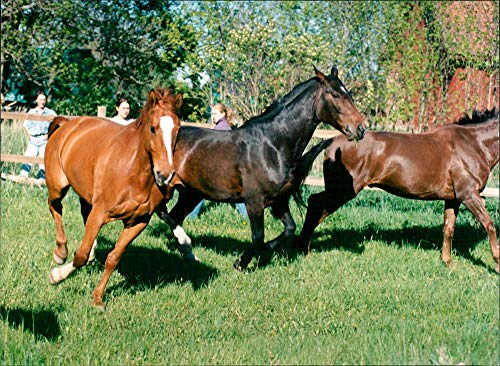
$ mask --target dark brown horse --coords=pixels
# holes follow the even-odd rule
[[[390,193],[406,198],[426,200],[445,200],[444,223],[444,238],[442,250],[442,260],[449,265],[451,258],[451,246],[457,213],[462,202],[471,211],[487,232],[493,257],[497,264],[496,268],[498,272],[499,252],[498,242],[494,224],[486,210],[480,194],[484,190],[491,170],[499,162],[499,114],[494,110],[481,114],[474,113],[472,119],[466,116],[455,124],[442,126],[430,132],[417,134],[382,132],[368,132],[363,140],[357,144],[347,141],[344,137],[335,138],[333,143],[329,146],[324,164],[325,191],[309,197],[306,219],[297,244],[309,252],[312,234],[316,227],[328,216],[354,197],[367,186],[380,188]]]
[[[177,112],[182,103],[182,94],[174,95],[170,89],[160,90],[150,90],[147,101],[138,119],[133,123],[123,126],[102,118],[90,117],[81,117],[70,120],[63,118],[57,118],[51,123],[45,155],[46,176],[49,209],[55,221],[57,230],[56,239],[57,246],[53,253],[54,261],[58,264],[63,264],[68,256],[67,241],[62,222],[62,200],[71,186],[80,198],[81,210],[85,225],[84,236],[72,262],[53,269],[48,276],[52,285],[63,281],[76,269],[86,264],[96,243],[95,239],[103,225],[114,220],[122,220],[124,227],[113,250],[108,255],[103,276],[93,293],[93,305],[104,309],[103,297],[106,284],[128,245],[147,225],[157,205],[162,201],[164,193],[159,187],[168,185],[173,175],[173,150],[180,124]]]
[[[263,114],[248,121],[240,128],[230,131],[219,131],[190,127],[181,127],[174,153],[175,176],[170,185],[179,191],[179,199],[169,215],[165,207],[158,211],[159,216],[167,222],[176,237],[184,253],[191,251],[191,241],[180,226],[185,218],[202,198],[222,202],[245,202],[251,226],[252,245],[234,265],[238,269],[245,269],[258,250],[264,249],[264,208],[271,206],[273,215],[284,223],[285,231],[279,237],[269,243],[268,247],[273,247],[283,240],[292,238],[296,227],[289,211],[288,200],[291,190],[302,171],[307,171],[312,163],[314,152],[303,158],[303,153],[319,123],[324,122],[338,129],[352,139],[362,139],[364,132],[364,118],[355,107],[351,97],[338,77],[337,69],[333,67],[328,77],[315,68],[316,76],[298,85],[287,95],[270,105]]]

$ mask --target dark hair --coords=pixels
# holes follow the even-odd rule
[[[118,98],[115,106],[118,107],[123,103],[128,103],[130,106],[130,103],[127,98],[123,97],[119,98]]]
[[[43,96],[47,97],[46,93],[42,90],[39,90],[36,95],[36,98],[34,99],[37,99],[39,95],[43,95]]]

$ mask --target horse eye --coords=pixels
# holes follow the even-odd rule
[[[156,130],[154,126],[151,126],[151,132],[153,135],[156,134]]]
[[[340,99],[341,97],[339,93],[335,92],[332,93],[332,94],[335,99]]]

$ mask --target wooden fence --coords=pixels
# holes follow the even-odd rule
[[[32,114],[16,112],[9,112],[1,111],[1,121],[8,119],[15,120],[19,120],[19,121],[28,119],[42,121],[50,121],[55,117],[51,116],[43,116]],[[32,163],[36,164],[43,163],[43,158],[37,157],[27,157],[23,155],[19,155],[1,154],[0,158],[1,162],[25,163]],[[314,132],[313,137],[323,139],[333,137],[341,134],[336,130],[325,130],[319,129]],[[315,186],[324,186],[324,182],[322,177],[307,176],[305,180],[304,184]],[[484,197],[499,197],[499,188],[486,188],[481,195]],[[212,126],[207,123],[198,123],[182,122],[182,125],[199,127],[204,128],[209,128]],[[106,117],[106,110],[102,107],[98,107],[98,116],[102,117]],[[377,188],[367,188],[366,189],[381,190]],[[70,118],[75,118],[75,116],[64,116]]]

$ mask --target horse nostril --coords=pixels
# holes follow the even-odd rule
[[[165,178],[159,171],[155,170],[154,171],[154,175],[156,183],[160,186],[163,186],[165,183]]]
[[[357,133],[360,139],[364,137],[365,129],[362,125],[358,125],[357,129]]]

